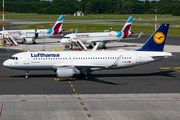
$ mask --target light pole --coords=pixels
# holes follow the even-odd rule
[[[3,1],[3,46],[5,46],[4,33],[4,0]]]
[[[157,9],[155,9],[155,32],[157,28]]]

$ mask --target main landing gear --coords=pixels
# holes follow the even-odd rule
[[[86,80],[90,79],[89,78],[88,75],[85,75],[84,78]]]
[[[83,71],[82,69],[83,77],[86,81],[87,80],[89,79],[88,72],[85,68]]]

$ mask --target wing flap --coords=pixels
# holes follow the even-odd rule
[[[106,68],[106,66],[102,65],[96,65],[88,64],[90,65],[86,64],[75,64],[77,65],[71,64],[54,64],[52,67],[55,69],[62,67],[66,67],[77,68]]]

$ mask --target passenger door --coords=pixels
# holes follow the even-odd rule
[[[24,55],[24,64],[29,64],[29,53],[28,53]]]

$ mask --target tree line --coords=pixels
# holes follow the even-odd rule
[[[158,9],[158,13],[161,14],[170,14],[178,16],[180,16],[180,0],[167,0],[151,1],[151,2],[147,0],[143,1],[135,0],[80,0],[82,1],[75,0],[53,0],[52,2],[48,1],[34,0],[5,0],[5,11],[9,12],[26,13],[50,14],[72,14],[76,12],[77,11],[83,11],[83,13],[88,14],[153,14],[155,9]],[[0,0],[0,4],[2,4],[2,0]],[[0,8],[1,12],[3,8]]]

